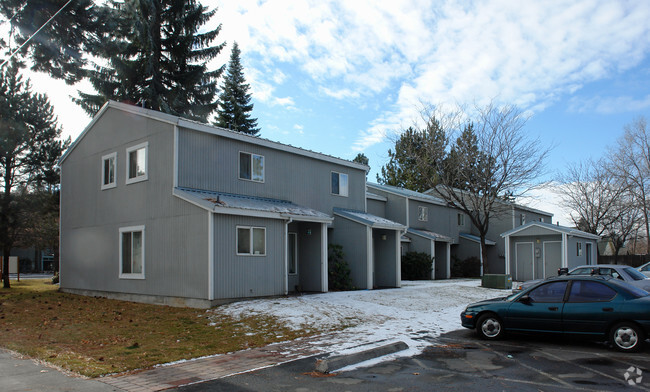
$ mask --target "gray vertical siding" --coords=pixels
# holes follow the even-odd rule
[[[214,291],[216,299],[280,295],[285,294],[285,260],[284,245],[286,241],[285,233],[286,227],[285,222],[281,220],[214,214],[214,257],[215,261],[214,276]],[[236,240],[237,226],[266,227],[266,256],[242,256],[236,254]]]
[[[335,207],[365,211],[365,170],[359,169],[246,142],[182,128],[179,137],[179,186],[200,189],[286,200],[330,214]],[[239,179],[239,151],[257,154],[264,156],[265,179],[263,183]],[[349,183],[349,195],[345,197],[331,194],[331,171],[347,174]]]
[[[376,216],[382,217],[386,218],[386,202],[377,200],[369,199],[367,201],[367,212]]]
[[[343,246],[344,258],[350,266],[353,285],[357,288],[366,289],[370,289],[373,287],[367,287],[367,263],[368,259],[367,244],[367,226],[340,217],[336,217],[334,223],[334,229],[329,232],[328,237],[329,244],[337,244]]]
[[[173,176],[173,125],[140,116],[130,115],[115,109],[108,109],[92,128],[78,143],[62,164],[61,199],[61,285],[63,289],[100,291],[161,296],[170,296],[205,299],[208,295],[207,219],[208,213],[171,195]],[[145,279],[119,279],[119,227],[145,225]],[[126,185],[126,148],[148,141],[148,180]],[[101,191],[101,157],[117,151],[117,187]]]
[[[400,287],[401,283],[398,267],[395,262],[395,255],[397,254],[396,243],[397,245],[396,237],[399,232],[394,230],[374,229],[372,230],[374,265],[374,285],[378,287]],[[385,235],[385,239],[381,238]]]

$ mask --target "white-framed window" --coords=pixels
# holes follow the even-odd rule
[[[266,256],[266,227],[259,227],[237,226],[237,255]]]
[[[257,182],[264,182],[264,156],[256,154],[245,152],[239,152],[239,179],[247,180]]]
[[[288,255],[287,253],[288,261],[287,259],[288,265],[288,275],[296,275],[298,272],[298,266],[297,233],[288,233]]]
[[[102,157],[102,182],[101,189],[103,190],[112,188],[116,187],[116,175],[117,155],[117,151]]]
[[[577,242],[576,245],[576,255],[578,256],[582,256],[582,244],[581,242]]]
[[[128,148],[126,150],[126,184],[129,184],[146,180],[148,179],[148,141]]]
[[[348,175],[343,173],[331,172],[331,193],[336,195],[348,197]]]
[[[418,206],[418,220],[421,221],[428,221],[428,207],[420,206]]]
[[[522,213],[520,215],[520,225],[524,225],[526,222],[526,214]]]
[[[465,217],[462,213],[458,213],[457,216],[458,227],[459,226],[464,226],[465,224]]]
[[[133,226],[119,229],[119,246],[120,262],[119,277],[126,279],[144,279],[145,267],[145,226]]]

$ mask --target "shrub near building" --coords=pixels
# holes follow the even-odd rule
[[[408,252],[402,256],[401,267],[402,279],[409,280],[426,280],[431,279],[431,275],[434,258],[423,252]]]

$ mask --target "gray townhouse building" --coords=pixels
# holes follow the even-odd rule
[[[368,212],[405,225],[407,230],[401,241],[401,254],[411,251],[426,253],[435,258],[432,270],[432,279],[445,279],[450,277],[451,258],[462,260],[472,257],[480,258],[480,236],[466,214],[435,195],[435,191],[431,190],[424,193],[387,185],[367,183]],[[499,212],[491,220],[486,242],[488,249],[488,260],[484,261],[490,273],[502,274],[516,272],[516,258],[507,256],[506,239],[500,235],[524,225],[528,222],[542,222],[550,224],[553,214],[513,203],[503,205]]]
[[[293,291],[328,292],[328,243],[341,244],[349,262],[354,286],[358,288],[400,287],[400,238],[407,228],[404,224],[368,211],[366,193],[366,166],[338,158],[184,119],[179,117],[110,100],[97,114],[61,159],[60,281],[62,291],[161,304],[206,307],[238,298],[283,295]]]

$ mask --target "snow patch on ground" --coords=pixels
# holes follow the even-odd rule
[[[337,292],[291,297],[252,300],[221,306],[211,312],[238,317],[252,314],[275,316],[284,321],[293,329],[332,329],[345,325],[349,327],[340,332],[324,335],[313,343],[324,347],[331,352],[346,354],[367,350],[370,345],[379,346],[397,341],[404,341],[410,349],[384,359],[389,359],[398,356],[418,354],[436,338],[443,333],[462,328],[460,324],[460,314],[468,303],[512,294],[510,290],[499,290],[480,287],[480,280],[474,279],[459,280],[427,281],[402,281],[402,288],[390,289]]]

